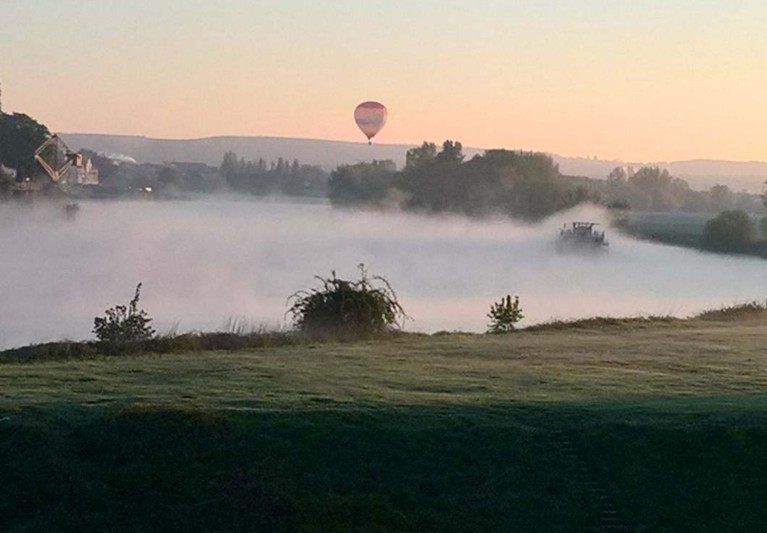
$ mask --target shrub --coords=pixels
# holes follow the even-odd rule
[[[134,297],[127,306],[119,305],[105,311],[106,317],[95,317],[93,331],[101,342],[118,342],[144,340],[152,338],[155,332],[149,325],[152,320],[143,309],[138,309],[138,303],[140,296],[141,282],[136,288]]]
[[[288,298],[293,303],[288,311],[293,317],[294,326],[302,332],[314,336],[331,336],[339,338],[364,337],[400,328],[407,317],[388,281],[380,276],[369,277],[363,264],[359,264],[360,279],[356,281],[349,281],[337,278],[333,270],[331,279],[314,276],[322,283],[322,288],[296,292]]]
[[[742,251],[755,241],[756,233],[756,225],[749,215],[741,210],[722,211],[717,217],[706,223],[704,230],[704,243],[706,247],[716,250],[729,251]]]
[[[507,295],[499,301],[493,304],[487,316],[492,320],[488,327],[488,333],[500,334],[512,332],[515,328],[515,324],[524,318],[519,302],[519,297],[515,296],[513,301],[511,295]]]

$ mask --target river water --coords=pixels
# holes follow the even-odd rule
[[[147,311],[159,333],[195,330],[226,330],[228,322],[272,328],[289,326],[286,299],[295,291],[319,286],[313,276],[357,277],[357,265],[363,262],[371,273],[386,276],[412,320],[405,323],[406,330],[432,332],[440,330],[485,331],[489,306],[506,294],[519,295],[526,325],[551,320],[596,316],[689,315],[705,309],[767,298],[767,260],[717,255],[632,240],[607,229],[610,252],[594,255],[557,255],[553,245],[560,226],[571,220],[604,220],[606,214],[592,207],[565,213],[538,225],[526,226],[500,218],[477,221],[458,217],[430,217],[392,212],[334,210],[325,203],[296,203],[224,197],[185,201],[83,201],[76,216],[68,218],[60,204],[0,204],[0,348],[53,340],[92,338],[93,318],[116,304],[128,304],[138,281],[143,283],[140,306]]]

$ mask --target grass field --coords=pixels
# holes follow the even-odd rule
[[[247,351],[105,357],[78,360],[0,364],[0,531],[751,531],[763,531],[767,518],[767,319],[761,312],[728,320],[586,322],[579,327],[551,328],[506,335],[406,335],[383,341],[274,347]]]
[[[679,246],[701,249],[705,249],[704,236],[706,222],[716,217],[717,213],[657,212],[627,212],[625,221],[621,223],[622,230],[628,234],[643,239]],[[757,235],[758,240],[740,253],[760,257],[767,257],[767,235]],[[758,228],[759,220],[755,216],[754,222]]]

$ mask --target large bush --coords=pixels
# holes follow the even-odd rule
[[[756,225],[752,218],[745,212],[741,210],[722,211],[717,217],[706,223],[704,231],[704,245],[712,250],[731,251],[742,251],[756,240]]]
[[[296,292],[288,300],[293,302],[288,311],[292,316],[294,324],[299,331],[314,336],[329,336],[343,338],[365,337],[390,330],[400,328],[406,315],[388,281],[380,276],[369,277],[364,265],[359,265],[360,279],[356,281],[350,281],[337,278],[334,271],[331,278],[315,277],[321,282],[322,288]]]
[[[106,317],[95,317],[93,331],[100,341],[111,342],[120,342],[144,340],[152,338],[155,332],[150,326],[151,319],[143,309],[138,309],[138,303],[140,296],[141,282],[136,287],[134,298],[130,302],[128,306],[118,305],[105,311]]]
[[[10,114],[0,113],[0,163],[6,167],[17,170],[17,179],[21,180],[28,177],[33,177],[40,171],[34,159],[35,150],[51,135],[47,127],[21,112]]]

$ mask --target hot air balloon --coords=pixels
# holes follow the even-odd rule
[[[368,139],[370,144],[373,137],[382,129],[386,122],[387,116],[387,111],[385,106],[377,102],[371,101],[360,103],[356,108],[354,114],[355,122]]]

